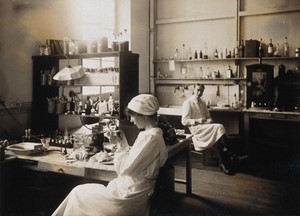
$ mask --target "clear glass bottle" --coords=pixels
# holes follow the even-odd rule
[[[202,79],[203,77],[203,70],[201,66],[200,65],[199,72],[199,78]]]
[[[276,47],[274,52],[274,56],[278,57],[281,56],[280,51],[280,47],[279,43],[276,43]]]
[[[187,50],[185,46],[185,44],[182,45],[181,54],[181,58],[182,60],[186,60],[187,58]]]
[[[219,50],[215,49],[214,56],[215,59],[218,59],[219,57],[218,51]]]
[[[289,57],[289,44],[287,38],[288,37],[285,37],[285,41],[283,45],[283,56],[285,57]]]
[[[268,57],[273,57],[274,51],[274,46],[272,42],[272,40],[270,37],[270,41],[268,45]]]
[[[234,58],[238,58],[239,56],[239,45],[237,40],[236,45],[236,47],[234,49]]]
[[[174,57],[173,55],[174,60],[178,60],[179,58],[179,52],[177,48],[174,53]]]

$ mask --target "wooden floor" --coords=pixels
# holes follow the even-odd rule
[[[192,160],[192,178],[193,186],[192,188],[193,196],[189,197],[184,195],[185,189],[185,185],[175,183],[175,194],[173,200],[165,195],[165,201],[159,201],[156,205],[156,209],[152,210],[151,215],[188,215],[231,216],[257,215],[270,216],[275,216],[279,215],[292,216],[300,215],[300,161],[278,164],[267,161],[262,163],[248,159],[237,163],[235,175],[231,176],[226,175],[219,171],[217,166],[217,162],[213,163],[209,162],[207,166],[202,165],[202,160],[197,156],[193,155]],[[184,177],[184,168],[181,160],[175,165],[175,177]]]

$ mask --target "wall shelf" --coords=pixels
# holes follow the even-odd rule
[[[214,59],[196,59],[188,60],[190,59],[184,60],[174,60],[176,64],[177,63],[195,62],[197,63],[202,62],[210,62],[217,61],[215,62],[222,61],[242,61],[255,60],[259,61],[259,58],[257,57],[246,57],[244,58],[232,58]],[[299,61],[300,59],[300,57],[263,57],[262,60],[292,60]],[[162,60],[154,60],[153,63],[170,63],[168,62],[173,60],[170,60],[164,59]]]
[[[205,84],[222,85],[229,85],[227,84],[233,85],[238,81],[246,82],[246,78],[229,78],[225,79],[221,78],[209,79],[183,79],[165,78],[155,78],[155,81],[156,85],[179,85],[184,84],[182,85],[189,84],[195,84],[201,81],[201,83]]]
[[[228,19],[235,18],[235,14],[233,13],[223,13],[225,14],[211,15],[196,16],[186,17],[173,18],[165,19],[159,19],[155,21],[156,25],[168,24],[181,23],[191,22],[204,21],[217,20],[224,19]]]
[[[271,9],[265,10],[247,11],[240,11],[239,14],[240,17],[252,16],[265,15],[270,15],[282,13],[295,12],[296,12],[300,11],[300,6],[297,7],[289,8]]]

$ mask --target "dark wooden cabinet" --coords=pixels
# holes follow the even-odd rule
[[[69,91],[68,88],[79,88],[81,93],[83,86],[113,86],[118,90],[114,93],[119,106],[119,112],[117,116],[120,120],[125,119],[124,110],[131,98],[138,94],[139,59],[139,55],[131,52],[102,52],[104,53],[88,54],[64,55],[46,56],[32,56],[33,72],[33,90],[32,113],[32,120],[31,124],[32,132],[38,134],[46,134],[56,130],[59,128],[59,115],[64,115],[64,113],[49,113],[48,108],[48,99],[58,97],[62,95],[69,95]],[[89,77],[86,75],[72,83],[55,82],[50,75],[44,75],[49,74],[53,71],[56,73],[70,62],[72,66],[80,64],[84,67],[85,61],[94,61],[96,64],[95,68],[89,67]],[[117,68],[117,72],[112,83],[106,81],[100,77],[93,77],[103,72],[103,70],[98,71],[98,69],[109,68]],[[103,61],[109,62],[110,66],[102,65]],[[82,99],[84,100],[86,96],[81,95]]]

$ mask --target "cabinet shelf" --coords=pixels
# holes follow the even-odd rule
[[[139,55],[131,52],[105,52],[101,53],[87,54],[65,55],[37,56],[32,56],[33,68],[33,89],[32,112],[32,120],[31,125],[34,133],[41,134],[41,133],[46,134],[57,129],[62,129],[59,127],[67,127],[71,125],[76,128],[77,124],[83,124],[79,121],[69,118],[62,120],[61,117],[64,116],[56,113],[64,113],[64,104],[52,103],[48,104],[47,98],[52,98],[64,96],[68,97],[69,96],[64,92],[65,88],[71,88],[75,87],[84,88],[81,86],[118,86],[115,89],[108,92],[101,92],[101,97],[108,97],[109,93],[113,94],[114,99],[118,101],[119,110],[118,119],[125,119],[125,115],[123,111],[132,97],[138,94],[138,79],[139,69],[138,67]],[[54,67],[56,68],[60,68],[60,59],[77,59],[83,62],[84,59],[95,59],[100,62],[105,57],[110,57],[115,58],[113,62],[119,70],[118,73],[114,74],[113,80],[109,79],[112,77],[90,76],[87,72],[84,77],[76,80],[70,85],[66,83],[56,83],[53,85],[41,85],[41,71],[48,70]],[[88,119],[93,118],[97,118],[97,116],[70,115],[66,115],[67,116],[84,117]],[[81,90],[81,100],[85,99]]]
[[[122,54],[120,53],[132,53],[131,51],[123,52],[115,51],[111,51],[113,52],[108,52],[94,53],[90,54],[86,53],[83,53],[71,55],[68,54],[64,55],[50,55],[48,56],[44,55],[40,55],[34,56],[31,58],[43,58],[47,59],[51,58],[58,59],[83,59],[96,58],[113,57],[118,57]]]

